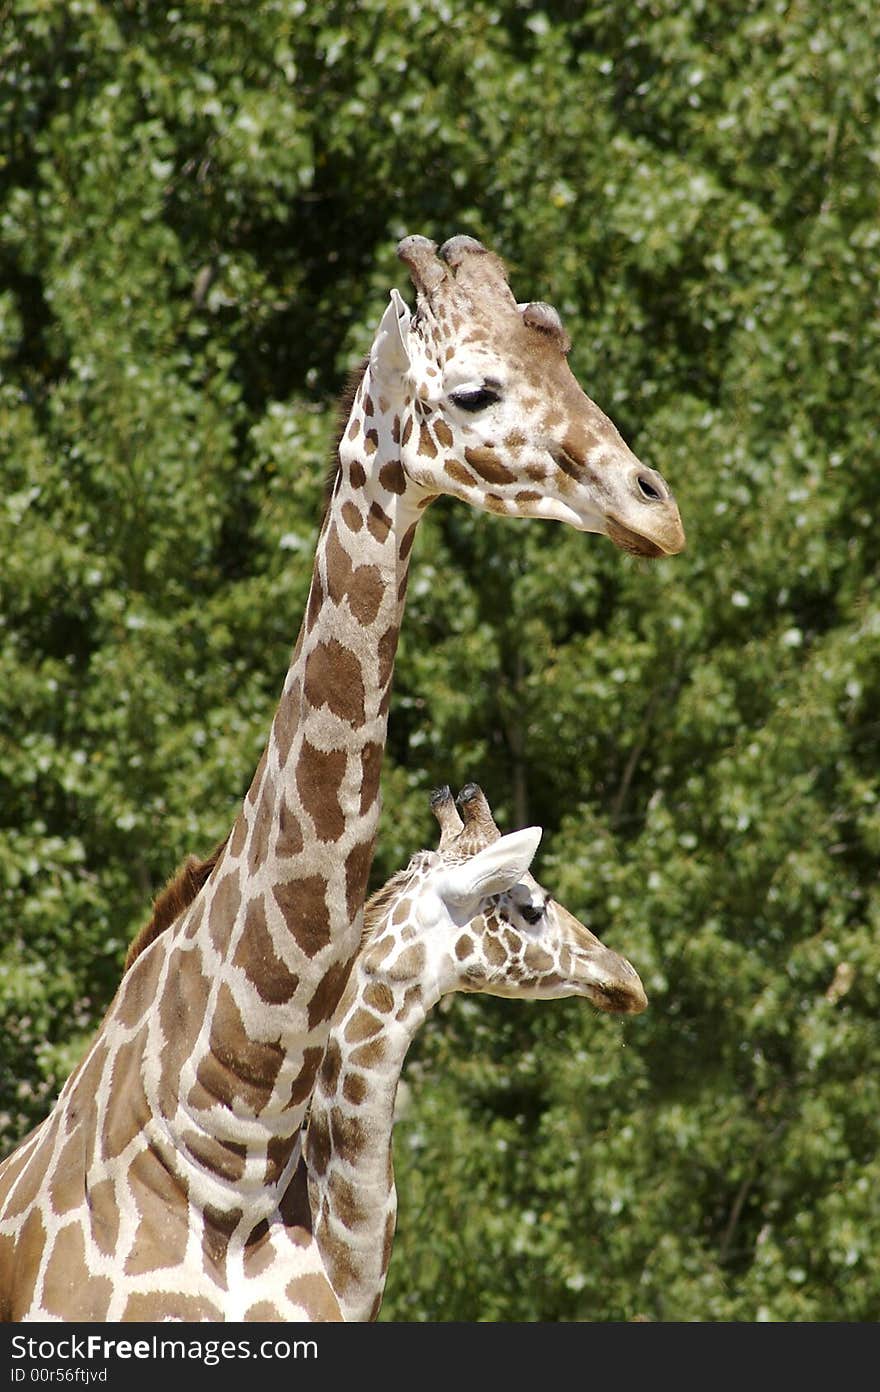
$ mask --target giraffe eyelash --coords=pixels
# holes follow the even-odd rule
[[[450,399],[459,408],[468,412],[478,412],[498,402],[501,398],[499,392],[491,387],[485,385],[479,388],[460,391],[451,393]]]

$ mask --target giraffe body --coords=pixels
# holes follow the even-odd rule
[[[470,238],[454,237],[440,251],[423,238],[409,237],[398,248],[418,293],[412,315],[395,290],[381,321],[340,439],[336,477],[318,541],[308,604],[264,753],[235,824],[197,893],[127,971],[87,1057],[65,1085],[50,1117],[0,1168],[0,1314],[11,1319],[242,1318],[233,1267],[274,1292],[274,1307],[283,1318],[298,1318],[305,1298],[285,1272],[300,1268],[301,1233],[287,1201],[299,1163],[300,1130],[335,1012],[356,954],[379,811],[379,784],[393,669],[413,542],[424,507],[443,492],[497,514],[552,518],[607,535],[620,547],[648,557],[678,552],[684,543],[678,510],[661,476],[641,466],[608,420],[578,387],[565,359],[567,342],[556,312],[542,304],[516,305],[499,260]]]

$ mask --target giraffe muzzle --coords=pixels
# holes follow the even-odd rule
[[[678,507],[670,490],[660,474],[639,465],[628,479],[627,496],[620,511],[610,511],[606,514],[605,527],[609,539],[620,549],[640,557],[651,559],[680,553],[686,545],[684,529]]]

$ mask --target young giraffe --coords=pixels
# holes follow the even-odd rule
[[[312,1102],[304,1152],[314,1239],[345,1320],[375,1320],[381,1305],[396,1221],[392,1136],[397,1085],[409,1045],[431,1008],[447,993],[461,990],[536,1001],[581,995],[605,1012],[635,1015],[648,1005],[642,984],[634,969],[549,896],[527,872],[541,834],[535,827],[501,837],[480,788],[472,783],[459,794],[464,830],[448,788],[435,795],[434,810],[443,829],[438,852],[421,852],[367,903],[364,939],[335,1017]]]
[[[340,437],[336,477],[319,537],[307,609],[262,759],[231,834],[212,859],[190,875],[196,896],[128,971],[89,1052],[66,1084],[51,1115],[0,1168],[0,1314],[9,1319],[48,1318],[91,1320],[240,1319],[270,1270],[286,1319],[310,1310],[310,1273],[302,1267],[303,1228],[287,1197],[299,1158],[299,1134],[332,1019],[356,953],[379,809],[379,780],[392,675],[413,541],[424,507],[444,492],[498,514],[552,518],[608,535],[617,546],[648,558],[677,552],[685,545],[678,509],[661,477],[639,464],[610,422],[579,388],[566,362],[568,341],[555,311],[543,304],[516,305],[501,261],[471,238],[455,236],[439,250],[424,237],[406,237],[398,249],[417,291],[417,312],[411,314],[395,290],[378,329]]]

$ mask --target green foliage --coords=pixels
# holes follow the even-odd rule
[[[378,4],[12,0],[0,22],[0,469],[0,1142],[8,1149],[47,1109],[112,992],[126,944],[168,873],[226,831],[259,756],[305,600],[338,388],[369,342],[391,284],[405,285],[392,248],[404,232],[477,234],[507,257],[515,292],[556,302],[573,337],[573,369],[641,455],[674,485],[689,538],[685,555],[649,566],[554,525],[509,523],[438,503],[419,532],[392,706],[376,883],[432,836],[426,791],[478,778],[503,824],[542,823],[541,879],[639,968],[651,1001],[645,1016],[620,1024],[571,1002],[539,1007],[459,999],[429,1022],[411,1053],[396,1150],[402,1213],[382,1318],[416,1320],[875,1320],[880,1303],[878,1144],[880,602],[874,533],[880,377],[877,12],[863,0],[737,6],[430,0]]]

